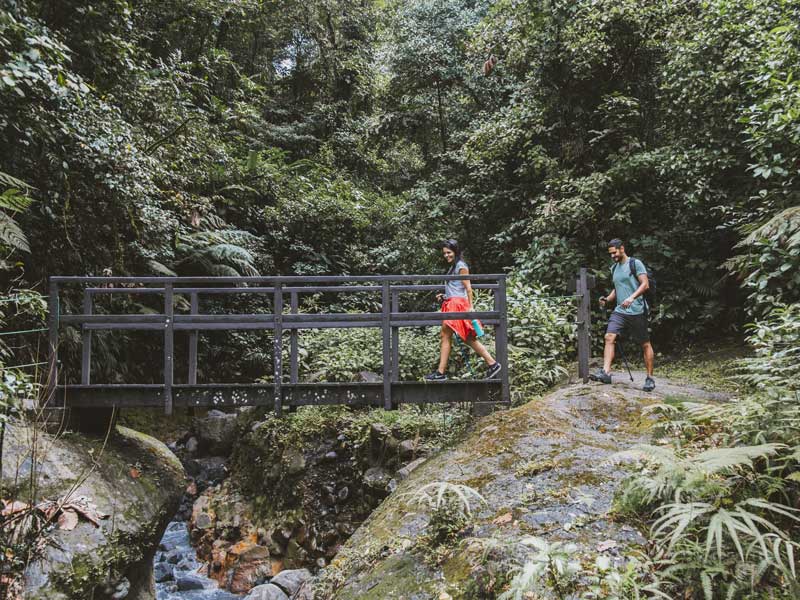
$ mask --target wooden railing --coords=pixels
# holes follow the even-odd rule
[[[153,405],[144,395],[156,389],[167,415],[173,411],[173,392],[177,387],[184,395],[200,388],[221,390],[230,389],[232,384],[197,383],[198,332],[216,330],[273,330],[273,355],[274,383],[270,384],[242,384],[237,387],[271,388],[275,413],[281,415],[285,398],[292,397],[294,405],[316,403],[301,396],[305,389],[332,384],[303,384],[299,382],[298,331],[304,329],[372,327],[382,330],[382,374],[380,396],[386,410],[397,406],[392,394],[401,382],[399,378],[399,327],[432,326],[449,319],[477,319],[495,328],[496,359],[504,366],[497,381],[458,381],[427,385],[461,385],[466,392],[484,386],[500,386],[499,402],[510,403],[508,367],[506,297],[506,275],[441,275],[220,277],[50,277],[49,369],[50,397],[75,406],[92,406],[92,399],[102,398],[104,405]],[[163,331],[163,383],[154,385],[120,384],[112,385],[91,383],[92,335],[95,330],[140,330]],[[462,313],[422,312],[400,312],[400,293],[442,291],[441,281],[471,279],[474,288],[493,290],[494,310]],[[299,313],[300,295],[311,293],[356,293],[380,294],[381,313]],[[202,314],[201,299],[207,295],[252,294],[270,297],[272,313],[240,314]],[[111,293],[131,295],[145,294],[159,296],[163,314],[95,314],[95,297]],[[82,347],[80,383],[60,382],[58,370],[59,331],[62,324],[81,328]],[[175,384],[175,332],[188,331],[188,381],[184,384]],[[81,314],[60,314],[59,299],[66,287],[83,288],[83,309]],[[284,376],[282,357],[284,331],[289,332],[289,380]],[[189,298],[189,314],[176,314],[175,299],[179,294]],[[414,401],[408,387],[402,395],[404,401]],[[293,395],[286,396],[283,387],[292,389]],[[425,397],[431,400],[431,389],[426,389]],[[289,312],[283,310],[288,296]],[[442,398],[453,398],[451,394],[442,393]],[[260,403],[254,394],[251,403]],[[67,401],[68,391],[74,396]]]

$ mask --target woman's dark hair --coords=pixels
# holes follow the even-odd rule
[[[462,253],[458,243],[455,239],[448,239],[441,243],[441,248],[447,248],[451,250],[454,254],[455,258],[452,265],[448,270],[448,274],[455,271],[455,265],[461,260],[463,260]]]

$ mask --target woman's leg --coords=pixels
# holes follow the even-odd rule
[[[496,361],[492,357],[484,345],[475,338],[473,337],[468,340],[467,343],[489,366],[493,365]]]
[[[441,347],[440,360],[438,370],[443,375],[446,371],[452,346],[452,341],[453,331],[448,325],[442,325],[441,336]]]

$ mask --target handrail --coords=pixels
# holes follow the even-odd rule
[[[276,414],[281,414],[283,393],[282,332],[288,331],[291,339],[289,384],[298,384],[298,330],[307,329],[372,327],[382,329],[383,380],[382,393],[384,408],[392,408],[392,385],[405,383],[398,378],[399,327],[429,326],[449,320],[478,319],[496,328],[496,359],[506,366],[501,372],[501,401],[509,402],[505,274],[447,275],[291,276],[251,277],[105,277],[55,276],[50,278],[50,367],[53,373],[52,382],[56,381],[58,330],[62,324],[79,326],[82,331],[81,375],[80,390],[103,388],[90,382],[92,332],[98,330],[139,330],[162,331],[164,336],[164,383],[159,386],[165,412],[170,415],[173,401],[172,392],[174,381],[174,335],[189,332],[189,368],[188,385],[197,385],[197,357],[198,331],[273,329],[274,402]],[[403,293],[443,290],[442,281],[464,280],[476,281],[475,288],[493,290],[495,310],[463,312],[403,312],[399,310],[398,296]],[[300,313],[298,299],[301,293],[330,293],[381,292],[381,311],[372,313]],[[163,298],[163,312],[152,314],[99,314],[94,311],[94,296],[114,294],[151,294]],[[200,314],[200,295],[260,294],[270,301],[273,312],[252,313]],[[75,284],[83,285],[83,313],[59,315],[59,288]],[[190,314],[173,313],[175,295],[189,295]],[[284,297],[289,294],[289,313],[283,311]],[[113,284],[129,284],[133,287],[108,287]],[[154,405],[150,398],[145,405]]]

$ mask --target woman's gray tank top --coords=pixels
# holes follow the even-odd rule
[[[445,298],[458,297],[467,297],[467,292],[462,280],[449,280],[445,282]],[[468,269],[468,265],[462,260],[458,260],[455,266],[447,274],[458,274],[463,267]]]

